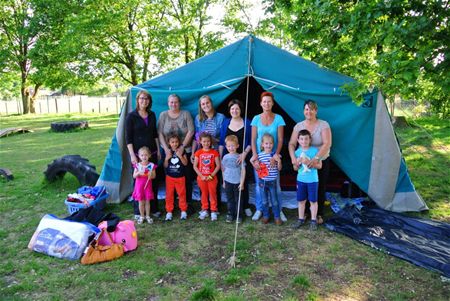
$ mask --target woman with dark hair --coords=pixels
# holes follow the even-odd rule
[[[137,154],[138,150],[142,147],[145,146],[149,148],[151,153],[151,162],[156,164],[161,158],[160,147],[157,132],[155,112],[151,111],[152,103],[152,97],[147,91],[142,90],[137,93],[136,100],[136,109],[128,114],[126,118],[125,133],[126,143],[132,165],[134,166],[138,163]],[[155,200],[150,202],[151,209],[150,210],[155,217],[159,217],[160,213],[158,207],[157,193],[158,191],[158,182],[155,180],[152,187]],[[140,218],[139,205],[137,201],[133,201],[135,218]]]
[[[250,120],[244,119],[241,115],[243,111],[241,101],[234,99],[228,102],[228,108],[231,118],[227,118],[223,121],[220,133],[219,151],[221,159],[228,152],[225,146],[225,138],[230,135],[235,135],[238,139],[239,146],[237,152],[240,156],[237,163],[239,164],[243,161],[246,161],[246,175],[252,174],[252,166],[249,162],[249,154],[251,150],[251,125]],[[244,181],[244,188],[242,192],[242,199],[241,212],[243,208],[246,216],[251,216],[252,212],[249,206],[248,175]]]
[[[299,131],[305,129],[311,133],[312,140],[311,145],[319,149],[318,153],[316,155],[311,161],[310,165],[312,166],[319,161],[322,161],[322,168],[318,170],[319,183],[318,190],[318,204],[317,223],[319,224],[323,223],[323,217],[324,203],[326,199],[326,187],[328,180],[330,164],[329,160],[330,150],[332,143],[332,133],[329,124],[325,121],[317,118],[318,106],[313,100],[308,100],[304,103],[303,112],[306,119],[296,124],[291,135],[288,148],[292,163],[294,166],[296,163],[295,152],[297,145],[297,140]]]
[[[260,170],[260,163],[258,159],[258,154],[261,149],[261,139],[266,132],[274,138],[274,154],[271,161],[271,164],[275,164],[275,160],[281,159],[280,153],[282,148],[283,142],[285,122],[281,115],[275,114],[272,110],[275,101],[274,96],[271,92],[265,92],[261,93],[260,104],[263,110],[261,114],[255,116],[251,122],[252,128],[252,137],[251,141],[252,153],[252,157],[250,161],[255,169],[255,179],[256,211],[252,219],[256,221],[262,216],[263,205],[262,200],[259,196],[260,194],[260,187],[259,186],[260,182],[256,171]],[[280,215],[282,222],[287,221],[286,217],[281,210]],[[277,180],[279,185],[279,176]]]
[[[168,144],[168,139],[171,134],[177,134],[180,140],[180,153],[186,152],[187,158],[190,158],[192,152],[191,147],[191,142],[194,135],[194,126],[191,114],[185,110],[181,110],[181,98],[176,94],[172,94],[168,96],[168,104],[169,110],[161,112],[158,121],[158,130],[160,143],[166,154],[170,153],[170,147]],[[193,169],[192,165],[189,161],[185,169],[186,185],[186,199],[189,205],[192,200],[192,187]]]

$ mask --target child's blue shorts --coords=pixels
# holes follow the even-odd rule
[[[318,198],[318,182],[308,183],[301,182],[297,181],[297,199],[298,201],[302,201],[307,200],[311,202],[317,202]]]

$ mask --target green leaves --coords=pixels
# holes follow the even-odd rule
[[[405,98],[413,97],[417,100],[429,101],[432,107],[448,116],[442,104],[448,104],[448,98],[444,91],[449,85],[449,60],[448,3],[441,1],[424,2],[395,0],[389,1],[340,1],[336,0],[320,1],[282,0],[284,1],[273,1],[270,9],[277,17],[270,20],[277,27],[281,27],[283,35],[289,34],[294,40],[294,44],[300,55],[313,60],[327,67],[356,78],[364,87],[377,86],[389,95],[398,94]],[[426,78],[428,85],[432,85],[439,91],[432,99],[422,91],[420,78]],[[273,31],[268,34],[276,39],[279,31]]]

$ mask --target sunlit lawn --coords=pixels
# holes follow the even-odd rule
[[[222,214],[218,222],[200,221],[193,215],[185,222],[178,221],[178,211],[173,222],[167,223],[158,220],[152,225],[138,226],[139,249],[115,261],[93,266],[83,266],[78,262],[62,260],[29,251],[27,245],[42,216],[48,212],[62,217],[68,215],[64,200],[68,193],[75,191],[79,184],[73,176],[67,175],[60,181],[48,184],[44,179],[43,172],[48,164],[58,157],[69,154],[78,154],[90,160],[100,173],[118,118],[113,115],[96,116],[92,115],[0,117],[0,128],[25,126],[34,129],[33,133],[19,134],[0,139],[0,167],[8,167],[15,176],[13,181],[0,180],[0,231],[2,260],[0,264],[1,284],[0,292],[3,300],[187,300],[448,300],[450,285],[442,281],[439,274],[420,268],[322,228],[314,234],[305,229],[294,231],[289,227],[295,216],[295,210],[288,210],[289,224],[277,228],[273,224],[265,225],[247,220],[239,227],[237,250],[238,266],[233,270],[228,263],[233,247],[234,224],[226,224]],[[450,221],[449,194],[449,124],[432,118],[416,121],[434,136],[430,137],[419,128],[406,128],[398,131],[407,163],[415,186],[431,209],[421,216]],[[66,133],[54,133],[49,131],[50,122],[59,120],[89,120],[90,129]],[[117,205],[108,205],[107,209],[126,219],[131,218],[132,210],[128,202]]]

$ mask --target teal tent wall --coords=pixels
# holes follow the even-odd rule
[[[135,108],[135,96],[139,90],[144,89],[150,92],[153,98],[153,110],[157,117],[163,111],[167,110],[167,97],[174,92],[182,98],[182,109],[189,110],[194,117],[197,113],[198,101],[200,96],[207,94],[212,98],[214,106],[218,106],[240,85],[249,77],[253,78],[265,89],[274,93],[277,104],[296,122],[303,120],[302,106],[305,100],[313,98],[319,105],[319,117],[329,122],[333,137],[331,156],[334,162],[363,190],[382,208],[394,211],[418,211],[427,209],[426,205],[415,190],[407,172],[406,166],[399,149],[382,94],[376,90],[366,94],[364,104],[358,107],[341,89],[342,85],[353,82],[352,78],[324,68],[310,61],[301,58],[252,36],[243,39],[172,71],[131,88],[129,92],[99,180],[97,184],[106,186],[111,196],[110,202],[121,202],[132,192],[131,168],[124,140],[124,124],[126,114]],[[249,103],[260,105],[258,99],[249,99]]]

